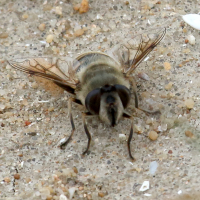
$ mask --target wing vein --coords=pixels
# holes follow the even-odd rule
[[[142,41],[142,37],[137,51],[133,59],[133,60],[128,59],[130,64],[125,74],[128,75],[130,75],[138,66],[146,57],[160,42],[164,37],[166,32],[166,28],[164,28],[164,31],[160,32],[156,38],[151,42],[151,40],[149,37],[149,41],[145,42]]]

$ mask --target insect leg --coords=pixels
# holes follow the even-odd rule
[[[148,114],[160,114],[161,113],[160,110],[157,110],[153,111],[140,108],[136,108]]]
[[[131,84],[133,91],[135,99],[135,107],[138,108],[138,100],[137,89],[135,79],[134,77],[128,77],[129,80]]]
[[[75,94],[75,89],[69,86],[59,83],[54,81],[55,84],[62,88],[66,91],[72,94]]]
[[[128,151],[130,159],[131,158],[134,162],[135,159],[132,155],[130,145],[132,139],[133,133],[133,120],[132,116],[128,115],[130,114],[124,113],[123,112],[123,117],[130,119],[131,119],[131,127],[129,135],[127,142]]]
[[[89,112],[85,112],[87,113],[82,113],[82,117],[84,126],[84,129],[88,139],[87,147],[86,150],[81,154],[84,155],[88,152],[90,145],[91,139],[91,135],[88,129],[86,124],[85,117],[91,115],[91,113]]]
[[[128,51],[128,67],[132,66],[131,65],[132,60],[130,60],[130,49],[128,48],[127,47]]]
[[[60,145],[61,150],[62,149],[67,146],[67,145],[71,139],[74,133],[75,129],[75,128],[74,122],[71,110],[72,104],[72,102],[74,102],[82,105],[79,100],[74,98],[70,98],[68,101],[68,110],[70,118],[71,126],[72,126],[72,130],[70,135],[68,139]]]
[[[160,112],[160,110],[158,110],[152,111],[140,108],[139,109],[138,100],[137,89],[134,77],[129,77],[129,80],[132,86],[135,99],[135,107],[140,110],[146,113],[151,114],[159,114]]]

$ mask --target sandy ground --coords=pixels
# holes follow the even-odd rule
[[[0,0],[0,7],[0,81],[0,195],[0,199],[4,200],[19,199],[57,199],[61,200],[72,199],[89,199],[144,200],[161,200],[178,198],[183,199],[182,194],[186,194],[185,199],[200,199],[197,192],[194,197],[192,194],[199,190],[200,178],[200,146],[199,131],[200,127],[199,78],[199,65],[200,33],[185,23],[180,15],[199,12],[200,1],[196,0],[179,1],[171,0],[158,1],[132,0],[127,1],[119,0],[108,1],[102,0],[90,2],[90,10],[83,14],[73,10],[80,1],[67,0],[59,1],[51,0],[47,1],[31,0]],[[167,32],[165,37],[150,55],[148,60],[140,65],[135,72],[141,107],[150,108],[160,108],[162,114],[149,116],[142,112],[134,112],[134,120],[135,128],[134,139],[131,144],[132,152],[137,161],[133,162],[129,159],[127,150],[126,141],[120,139],[119,134],[125,134],[127,139],[130,128],[130,120],[122,120],[116,127],[112,128],[104,124],[97,118],[87,118],[88,126],[93,138],[89,154],[82,158],[81,154],[86,148],[87,139],[83,129],[81,114],[83,108],[73,104],[73,113],[76,129],[72,142],[63,151],[58,146],[60,140],[71,133],[67,102],[69,95],[60,91],[56,93],[48,92],[34,78],[12,68],[5,62],[12,59],[37,56],[58,57],[69,56],[90,50],[96,50],[103,51],[107,48],[143,32],[152,29],[156,32],[160,27],[166,27]],[[156,141],[152,141],[148,138],[148,134],[152,129],[159,133]],[[159,166],[153,175],[149,170],[149,165],[154,161]],[[138,78],[138,72],[145,72],[149,77],[149,82]],[[149,181],[150,188],[143,192],[139,191],[144,181]],[[191,45],[187,39],[188,35],[193,35],[196,41],[195,45]],[[45,42],[48,35],[53,35],[53,41],[49,43]],[[129,111],[135,111],[131,106]],[[184,134],[189,132],[189,137]]]

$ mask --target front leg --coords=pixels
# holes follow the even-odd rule
[[[134,96],[135,98],[135,107],[138,108],[138,96],[137,91],[136,82],[134,77],[128,77],[130,83],[132,87]]]
[[[78,103],[78,104],[82,105],[80,101],[80,100],[73,98],[69,98],[68,103],[68,110],[70,118],[71,126],[72,126],[72,130],[70,135],[67,140],[60,144],[60,148],[63,149],[67,146],[69,142],[72,138],[73,135],[75,131],[75,127],[73,118],[71,110],[72,104],[72,102]]]
[[[133,89],[133,91],[135,99],[135,107],[140,110],[146,113],[151,114],[158,114],[159,113],[160,115],[160,110],[151,111],[149,110],[140,108],[138,104],[138,97],[136,83],[134,77],[128,77],[129,80]]]
[[[89,112],[84,112],[86,113],[82,113],[82,117],[83,121],[84,129],[88,139],[87,147],[86,150],[81,154],[84,155],[88,152],[90,146],[91,140],[91,135],[87,127],[87,125],[85,119],[86,116],[90,116],[92,114]]]
[[[130,145],[132,139],[133,133],[133,117],[130,115],[126,113],[123,113],[123,117],[130,119],[131,119],[131,127],[129,135],[127,142],[128,151],[130,159],[131,158],[134,162],[135,159],[132,155]]]

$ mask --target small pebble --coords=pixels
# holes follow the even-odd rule
[[[187,40],[188,38],[188,40],[191,45],[195,45],[195,37],[192,35],[188,35]]]
[[[73,167],[73,171],[77,174],[78,173],[78,169],[75,167]]]
[[[174,97],[176,95],[173,93],[169,93],[167,96],[170,98]]]
[[[191,99],[187,99],[187,101],[186,99],[184,103],[185,105],[188,109],[192,109],[194,106],[194,101]]]
[[[46,200],[52,200],[53,198],[53,196],[52,195],[48,195],[46,198]]]
[[[8,33],[4,32],[0,34],[0,38],[3,39],[7,38],[8,37]]]
[[[25,20],[29,17],[27,13],[24,13],[21,18],[24,20]]]
[[[70,21],[67,20],[65,23],[65,29],[68,30],[72,27],[71,26]]]
[[[50,195],[53,195],[55,192],[53,188],[49,186],[45,188],[48,188],[49,192],[50,190]]]
[[[76,188],[74,187],[70,188],[69,188],[68,192],[69,190],[69,199],[72,199],[76,190]]]
[[[18,180],[19,178],[20,180],[20,175],[18,173],[14,175],[14,178]]]
[[[157,132],[154,131],[150,131],[148,135],[150,139],[154,141],[155,140],[159,137],[158,136]]]
[[[5,177],[4,180],[7,184],[8,183],[10,182],[10,178],[9,177]]]
[[[171,69],[171,67],[170,63],[166,62],[164,62],[164,67],[166,71],[167,69],[167,71]]]
[[[185,130],[185,135],[188,137],[193,138],[194,136],[194,135],[191,131],[187,130],[186,132]]]
[[[143,72],[139,72],[138,75],[138,77],[144,80],[148,80],[147,81],[149,80],[149,76],[145,73]]]
[[[119,134],[119,138],[121,141],[125,141],[126,139],[126,135],[124,134]]]
[[[88,12],[89,8],[89,4],[88,0],[82,0],[79,10],[79,12],[80,14]]]
[[[168,90],[170,90],[172,88],[173,84],[174,83],[170,82],[166,85],[165,84],[165,89]]]
[[[46,27],[47,26],[43,23],[39,25],[38,28],[40,31],[44,31]]]
[[[66,138],[62,138],[59,142],[60,145],[64,143],[65,141],[66,143]]]
[[[32,136],[36,136],[37,134],[37,132],[28,132],[27,135]]]
[[[104,197],[105,195],[105,193],[101,192],[99,192],[98,195],[100,197]]]
[[[135,168],[135,170],[139,173],[143,170],[140,168]]]
[[[139,134],[143,133],[144,130],[142,126],[134,124],[134,131]]]
[[[25,126],[27,126],[31,124],[31,122],[29,121],[25,121]]]
[[[63,194],[61,194],[59,198],[59,200],[68,200],[68,198]]]
[[[153,120],[150,118],[149,117],[146,121],[146,125],[147,124],[149,125],[153,123]]]
[[[170,151],[169,149],[168,154],[172,154],[173,153],[171,149]]]
[[[54,36],[52,35],[48,35],[46,38],[46,42],[49,43],[51,43],[53,40]]]
[[[159,164],[155,161],[151,162],[149,166],[149,170],[150,174],[154,175],[157,169],[158,165]]]
[[[84,187],[79,187],[79,191],[85,190],[84,189]]]
[[[178,192],[179,195],[183,193],[182,192],[180,189]],[[190,197],[189,196],[189,198],[190,198]]]
[[[149,188],[149,181],[144,181],[140,189],[138,190],[141,191],[143,191],[141,192],[148,190]]]
[[[55,8],[55,12],[56,14],[61,16],[62,14],[62,7],[58,6]]]
[[[185,28],[184,27],[182,31],[184,32],[182,33],[187,33],[187,29]]]
[[[199,20],[200,22],[200,15],[198,14],[189,14],[185,15],[182,15],[183,20],[188,24],[194,28],[198,30],[200,30],[200,25]]]
[[[31,179],[29,178],[24,179],[26,180],[26,184],[27,183],[31,182]]]
[[[49,107],[48,110],[50,112],[54,111],[55,108],[53,107]]]
[[[144,196],[153,196],[151,194],[145,193]]]
[[[75,31],[74,34],[77,38],[78,37],[84,34],[84,30],[83,29],[79,29]]]

